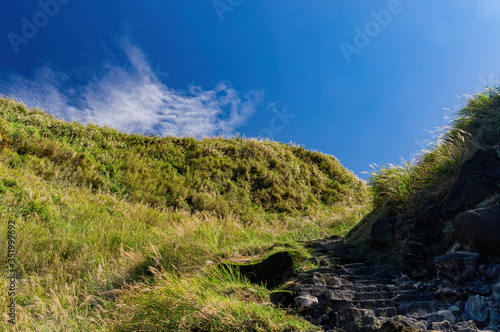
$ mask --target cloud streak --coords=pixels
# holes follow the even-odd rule
[[[79,120],[83,122],[109,126],[128,133],[154,133],[163,136],[193,136],[199,138],[217,136],[229,136],[234,134],[236,129],[244,125],[262,102],[264,93],[260,90],[250,91],[242,96],[227,82],[219,82],[212,90],[204,90],[198,86],[190,86],[184,90],[172,89],[159,80],[142,50],[126,39],[122,39],[122,48],[127,57],[127,64],[123,66],[107,63],[103,73],[93,73],[91,79],[85,84],[68,88],[71,84],[72,80],[69,74],[59,71],[49,63],[36,69],[32,78],[27,78],[17,74],[11,74],[6,80],[0,81],[0,92],[22,101],[30,107],[38,106],[52,112],[56,117],[68,120]]]

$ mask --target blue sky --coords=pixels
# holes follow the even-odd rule
[[[445,125],[450,114],[462,105],[463,99],[456,97],[479,91],[484,84],[497,80],[500,70],[500,37],[500,3],[492,1],[435,0],[335,0],[196,0],[148,1],[42,0],[4,3],[0,23],[0,94],[16,97],[30,106],[40,106],[61,118],[111,126],[123,131],[199,137],[242,135],[249,137],[268,137],[281,142],[293,142],[337,157],[343,165],[363,177],[371,163],[388,164],[412,158],[434,136],[426,131]]]

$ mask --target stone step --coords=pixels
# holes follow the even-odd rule
[[[375,316],[380,318],[381,317],[385,317],[392,318],[398,315],[397,310],[396,308],[392,306],[393,307],[379,308],[374,310]]]
[[[370,261],[356,247],[346,244],[343,240],[331,238],[308,243],[318,254],[310,261],[319,267],[301,274],[299,284],[292,285],[289,289],[294,291],[294,296],[301,295],[315,297],[316,305],[299,312],[314,324],[322,326],[326,330],[331,330],[356,320],[360,323],[363,316],[370,316],[367,321],[372,318],[384,323],[391,321],[402,322],[406,319],[411,323],[443,331],[450,328],[450,324],[444,323],[442,317],[452,317],[455,313],[446,309],[446,305],[428,293],[422,294],[426,290],[414,288],[417,284],[404,275],[394,266],[389,265],[385,262]],[[451,313],[446,316],[445,312]]]
[[[356,283],[361,285],[365,284],[367,285],[376,284],[389,285],[393,285],[392,280],[388,279],[366,279],[366,277],[365,275],[363,280],[363,276],[361,279],[356,280]]]
[[[350,322],[356,319],[364,316],[368,316],[385,317],[389,318],[396,317],[397,313],[394,308],[380,308],[375,310],[363,309],[356,308],[352,307],[353,308],[347,308],[336,311],[330,313],[329,316],[331,320],[331,324],[336,327],[341,327]]]
[[[326,274],[337,274],[335,269],[329,268],[317,268],[315,269],[307,270],[306,273],[311,275],[315,273]]]
[[[413,302],[397,306],[396,307],[398,314],[403,315],[407,315],[413,318],[418,317],[426,317],[430,313],[439,311],[445,309],[446,307],[443,302],[433,301],[419,301]]]
[[[334,287],[326,285],[306,285],[298,284],[291,287],[290,286],[290,290],[294,292],[295,295],[299,296],[310,295],[316,297],[321,296],[319,295],[328,291],[334,291],[335,289]],[[340,293],[338,294],[342,294],[344,293]],[[346,292],[348,291],[343,291]]]
[[[330,300],[354,300],[355,298],[355,292],[350,290],[326,290],[317,296],[317,297],[319,301]]]
[[[364,266],[354,268],[350,268],[343,265],[342,268],[336,270],[336,272],[340,275],[348,275],[365,276],[372,273],[373,271],[370,267]]]
[[[373,273],[368,275],[368,279],[376,280],[379,279],[386,279],[391,281],[392,284],[393,282],[393,281],[397,276],[395,272],[394,271],[386,270],[374,270],[377,271]]]
[[[350,285],[343,285],[337,288],[338,289],[346,289],[353,290],[356,292],[368,292],[383,291],[387,291],[387,285],[383,284],[354,284]]]
[[[375,310],[381,308],[394,307],[393,303],[389,300],[387,299],[383,300],[379,300],[375,299],[376,300],[364,300],[355,302],[355,307],[359,308],[360,309],[366,309]]]
[[[372,292],[355,292],[355,299],[358,300],[390,300],[389,293],[386,291],[374,291]]]
[[[361,275],[343,274],[338,274],[339,277],[352,282],[360,283],[366,281],[370,281],[366,279],[366,276]]]
[[[356,268],[366,267],[366,263],[364,262],[360,263],[352,263],[343,265],[343,268],[347,269],[351,269]]]
[[[367,260],[366,256],[362,255],[349,255],[343,256],[339,255],[338,257],[340,258],[341,262],[343,265],[351,263],[361,263]]]
[[[404,305],[410,303],[426,301],[431,301],[435,300],[433,296],[427,295],[421,295],[415,294],[409,293],[411,294],[402,294],[395,297],[391,299],[395,304]]]
[[[330,274],[325,274],[322,279],[325,283],[327,285],[329,285],[337,287],[350,286],[354,284],[350,281],[343,278],[337,277],[339,276],[334,276]]]

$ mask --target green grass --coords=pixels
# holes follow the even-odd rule
[[[1,143],[15,153],[7,155],[6,164],[18,167],[25,165],[47,180],[57,180],[114,194],[131,202],[143,202],[155,207],[170,207],[193,211],[212,211],[221,216],[235,215],[250,222],[266,218],[267,213],[288,213],[299,212],[307,214],[346,200],[356,201],[363,197],[363,185],[353,174],[343,168],[335,158],[297,146],[267,141],[237,138],[233,139],[213,138],[199,141],[192,138],[158,137],[122,134],[112,129],[60,121],[39,110],[28,110],[22,105],[3,98],[0,102],[0,123]]]
[[[61,121],[37,109],[28,110],[24,105],[9,99],[0,99],[0,218],[6,235],[8,220],[16,221],[17,267],[19,271],[16,327],[9,326],[4,315],[0,328],[21,331],[153,331],[161,329],[176,331],[296,331],[314,329],[310,324],[271,306],[268,301],[270,291],[258,285],[252,285],[234,273],[217,271],[212,266],[225,261],[241,262],[257,258],[281,247],[302,250],[297,241],[344,234],[369,210],[371,202],[367,187],[333,157],[296,146],[267,141],[237,138],[221,139],[164,138],[123,134],[112,129]],[[6,279],[0,279],[0,307],[5,308],[8,300]],[[0,236],[0,249],[7,251],[7,236]],[[0,257],[0,266],[7,267],[7,257],[4,253]]]
[[[389,255],[401,262],[407,254],[412,251],[411,247],[425,240],[418,234],[417,215],[432,204],[443,205],[447,195],[456,180],[462,165],[467,160],[479,149],[488,149],[500,145],[500,87],[488,87],[485,91],[469,97],[467,104],[456,115],[450,126],[443,131],[434,146],[420,155],[416,162],[405,161],[400,165],[383,166],[375,170],[371,175],[369,182],[373,195],[374,209],[347,235],[352,241],[366,246],[369,241],[371,224],[380,217],[396,217],[396,240],[388,249]],[[434,230],[437,237],[433,242],[417,250],[419,256],[423,259],[431,258],[450,249],[453,243],[457,239],[448,220]],[[483,202],[481,206],[493,204],[498,200],[498,195]]]
[[[118,323],[114,328],[115,331],[217,331],[320,331],[300,318],[289,315],[284,311],[272,308],[269,304],[269,293],[261,287],[250,284],[242,279],[239,275],[231,273],[226,270],[218,270],[214,268],[202,276],[194,276],[184,279],[164,273],[155,273],[155,284],[151,286],[143,284],[132,286],[120,300],[120,308],[117,313]]]

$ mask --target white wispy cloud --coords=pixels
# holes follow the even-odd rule
[[[229,136],[234,134],[236,128],[244,126],[263,99],[263,91],[259,90],[250,91],[242,96],[227,82],[219,82],[212,90],[204,90],[198,86],[190,86],[184,90],[170,88],[159,80],[142,50],[124,38],[121,43],[129,63],[123,66],[107,63],[103,72],[93,72],[89,82],[79,86],[70,86],[72,81],[68,74],[56,69],[53,65],[47,64],[37,68],[30,79],[17,74],[12,74],[0,81],[0,93],[14,97],[31,107],[37,106],[45,109],[60,118],[104,125],[131,133],[155,133],[165,136],[193,136],[198,138],[216,136]]]

